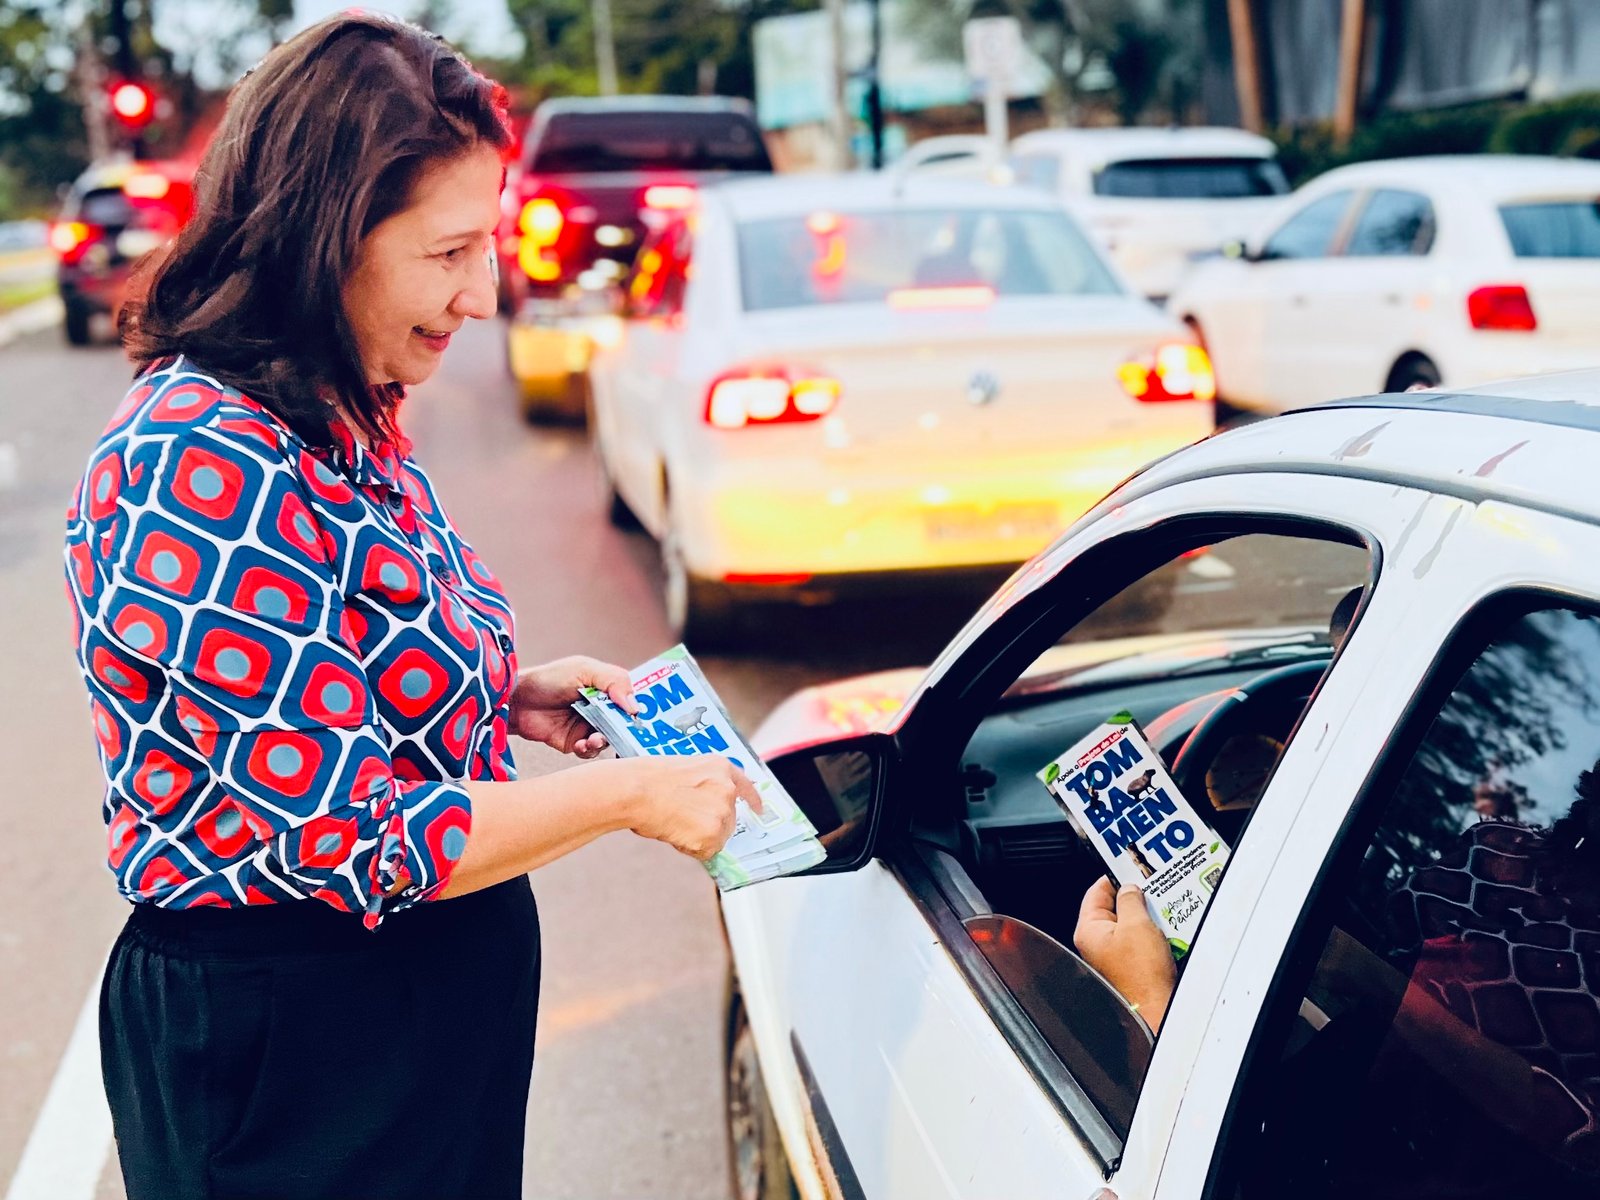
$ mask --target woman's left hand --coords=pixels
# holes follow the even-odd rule
[[[586,759],[594,758],[608,746],[606,738],[596,732],[570,706],[580,698],[580,687],[592,687],[605,692],[629,715],[639,712],[627,670],[585,656],[572,656],[521,671],[511,698],[509,724],[512,732],[526,739],[544,743],[564,753],[571,753]]]

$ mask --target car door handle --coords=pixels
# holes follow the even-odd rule
[[[1381,297],[1386,304],[1394,305],[1398,305],[1402,303],[1403,297],[1397,293],[1389,293]]]
[[[1295,294],[1290,297],[1290,303],[1296,307],[1305,307],[1308,302],[1307,296],[1300,294]]]

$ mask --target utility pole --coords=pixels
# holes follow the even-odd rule
[[[1367,21],[1367,0],[1343,0],[1339,55],[1338,91],[1334,119],[1334,143],[1340,150],[1347,146],[1355,130],[1358,117],[1366,43]]]
[[[615,96],[618,91],[618,77],[612,21],[611,0],[591,0],[591,10],[594,32],[598,85],[601,96]]]
[[[109,32],[115,47],[112,63],[114,75],[118,81],[135,82],[140,81],[140,72],[134,53],[132,27],[127,11],[127,0],[109,0],[108,22]],[[126,136],[127,148],[133,158],[138,159],[144,156],[144,145],[142,136],[135,130],[129,130]]]
[[[1260,68],[1260,56],[1253,0],[1228,0],[1228,14],[1232,45],[1235,79],[1240,111],[1240,122],[1243,128],[1258,133],[1264,132],[1264,120]]]
[[[874,170],[881,170],[884,165],[884,119],[881,80],[882,22],[881,0],[870,0],[871,44],[866,97],[866,111],[871,143],[871,164]]]
[[[85,124],[90,162],[101,162],[111,152],[111,139],[107,118],[106,76],[98,48],[95,44],[89,16],[86,12],[76,31],[76,76]]]
[[[846,170],[851,164],[851,124],[846,104],[848,72],[846,57],[845,0],[825,0],[831,44],[831,60],[832,74],[829,99],[829,131],[834,149],[833,167],[838,170]]]

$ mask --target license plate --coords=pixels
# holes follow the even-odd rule
[[[1059,531],[1057,508],[1052,503],[1004,503],[993,507],[982,507],[977,505],[951,506],[926,511],[924,516],[927,535],[934,541],[1004,540],[1020,538],[1046,538]]]

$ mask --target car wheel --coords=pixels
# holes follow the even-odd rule
[[[766,1093],[754,1039],[741,1002],[735,1000],[725,1074],[728,1146],[733,1200],[792,1200],[798,1195]]]
[[[88,346],[91,341],[91,331],[90,326],[91,314],[80,306],[68,304],[65,309],[63,327],[65,339],[68,344],[75,346]]]
[[[1400,393],[1439,386],[1442,376],[1437,366],[1429,359],[1421,355],[1411,355],[1399,361],[1391,371],[1385,391],[1391,393]]]
[[[669,630],[675,639],[689,645],[691,650],[722,649],[731,647],[737,640],[734,607],[729,592],[724,586],[693,574],[685,563],[680,540],[670,523],[661,547],[664,579],[664,603]]]
[[[601,504],[608,521],[612,526],[633,533],[642,527],[637,517],[620,494],[597,443],[595,447],[596,471]],[[589,426],[591,430],[596,428],[591,407],[589,418]]]

